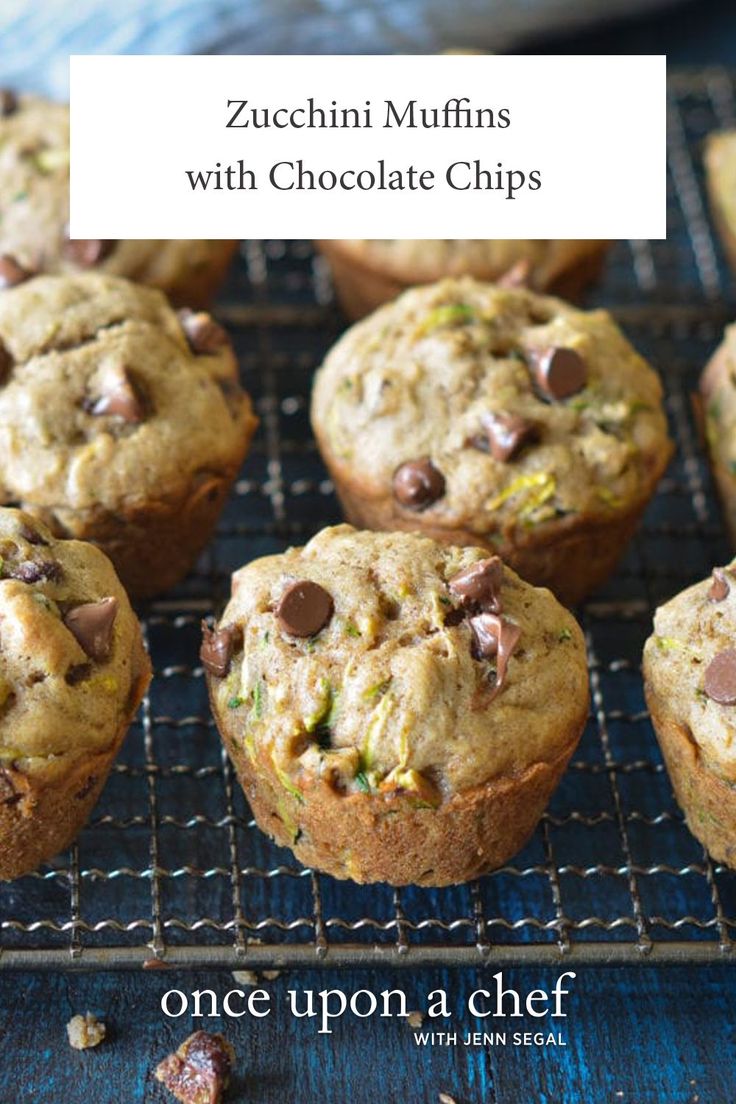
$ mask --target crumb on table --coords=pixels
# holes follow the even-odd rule
[[[175,1052],[163,1060],[155,1069],[155,1077],[183,1104],[220,1104],[223,1094],[229,1083],[235,1060],[235,1052],[230,1043],[220,1034],[213,1034],[203,1031],[197,1031],[188,1037]]]
[[[66,1025],[69,1043],[74,1049],[83,1050],[97,1046],[104,1040],[106,1033],[106,1025],[100,1021],[92,1013],[88,1012],[84,1015],[76,1014]]]

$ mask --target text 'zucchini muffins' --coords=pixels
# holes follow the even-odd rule
[[[653,635],[646,641],[643,665],[647,703],[678,802],[683,809],[690,830],[717,860],[736,868],[736,560],[725,568],[715,568],[712,577],[683,591],[655,612]]]
[[[672,455],[658,378],[604,311],[581,312],[560,301],[523,290],[481,284],[467,278],[412,290],[347,331],[328,355],[317,375],[312,404],[313,428],[349,522],[369,528],[417,530],[450,543],[482,545],[499,554],[527,580],[551,587],[564,602],[575,603],[610,575]]]
[[[140,628],[109,559],[98,549],[82,542],[56,540],[38,520],[20,511],[0,508],[0,878],[12,878],[30,871],[73,841],[94,806],[150,678],[150,664],[144,650]]]
[[[609,242],[593,240],[469,240],[457,239],[411,240],[406,239],[360,240],[333,239],[315,243],[329,261],[337,293],[348,315],[353,318],[360,318],[413,285],[432,283],[443,278],[468,275],[481,280],[495,281],[503,277],[538,291],[552,291],[565,297],[576,298],[587,284],[598,277]]]
[[[0,288],[10,286],[37,272],[68,272],[96,269],[161,288],[180,306],[206,305],[222,281],[237,244],[233,241],[194,240],[132,240],[128,241],[68,240],[69,200],[69,107],[34,96],[18,96],[7,90],[0,90]]]
[[[580,737],[589,707],[583,635],[574,619],[547,590],[535,590],[481,549],[449,547],[412,534],[359,532],[345,525],[323,530],[304,547],[254,561],[233,575],[232,597],[215,631],[206,628],[202,654],[216,721],[259,826],[308,865],[354,881],[441,885],[464,881],[500,865],[523,846],[538,821]]]
[[[736,130],[711,134],[706,141],[704,158],[706,173],[706,181],[712,213],[731,267],[736,273]]]
[[[706,442],[714,478],[723,510],[725,520],[732,542],[736,543],[736,324],[726,328],[723,340],[711,358],[702,375],[700,385],[704,417]]]
[[[226,334],[207,314],[184,312],[177,316],[160,292],[107,275],[39,276],[0,294],[0,502],[22,505],[43,517],[55,533],[95,541],[109,554],[130,594],[143,597],[171,587],[186,573],[209,538],[231,484],[243,460],[256,423],[248,396],[239,388],[236,358]]]

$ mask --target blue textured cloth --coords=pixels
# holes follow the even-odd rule
[[[65,98],[68,88],[68,55],[75,53],[317,53],[429,53],[452,47],[473,47],[494,50],[506,49],[533,33],[591,23],[599,19],[661,5],[661,0],[419,0],[130,0],[0,0],[0,83]]]

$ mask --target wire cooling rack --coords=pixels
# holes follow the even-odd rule
[[[219,609],[227,595],[230,572],[243,562],[306,540],[322,525],[339,521],[339,509],[309,431],[308,408],[311,375],[342,326],[325,271],[306,242],[243,242],[242,259],[218,311],[235,335],[246,384],[256,399],[262,426],[213,541],[196,570],[175,594],[140,610],[155,670],[154,681],[90,824],[70,852],[31,876],[0,886],[0,967],[204,966],[330,964],[515,962],[688,961],[736,958],[736,875],[712,863],[688,831],[677,809],[643,702],[639,662],[655,605],[730,557],[689,404],[700,368],[735,312],[734,286],[709,226],[702,190],[700,143],[709,130],[736,124],[733,76],[714,71],[676,74],[671,81],[667,242],[620,242],[592,301],[609,306],[664,379],[677,455],[617,576],[579,611],[588,644],[593,709],[578,753],[530,844],[506,867],[470,885],[440,890],[353,886],[303,869],[258,832],[216,735],[197,658],[200,618]]]

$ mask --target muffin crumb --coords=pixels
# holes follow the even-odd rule
[[[80,1014],[73,1016],[66,1026],[67,1033],[70,1046],[77,1050],[84,1050],[98,1046],[106,1038],[106,1025],[90,1012],[86,1012],[84,1015]]]
[[[167,1057],[156,1067],[155,1076],[182,1104],[219,1104],[229,1083],[235,1060],[235,1051],[223,1035],[197,1031],[188,1037],[175,1052]]]

